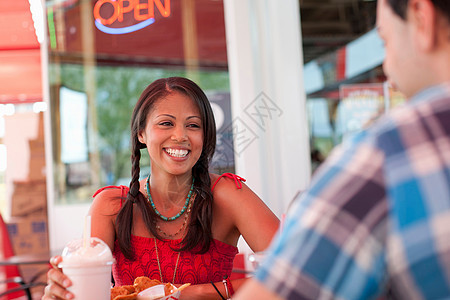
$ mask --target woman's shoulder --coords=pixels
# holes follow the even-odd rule
[[[126,198],[128,191],[128,187],[124,186],[106,186],[97,190],[93,195],[94,200],[92,204],[93,208],[96,208],[100,210],[107,211],[112,214],[114,214],[118,212]]]
[[[242,182],[244,182],[247,180],[233,173],[224,173],[219,175],[219,174],[210,173],[211,183],[211,189],[213,193],[217,189],[231,189],[235,190],[237,189],[241,189],[246,185]]]
[[[234,205],[238,205],[241,200],[248,197],[253,193],[245,184],[245,179],[235,174],[231,173],[225,173],[220,175],[215,174],[211,174],[211,189],[214,199],[214,203],[222,209],[228,209]]]
[[[93,195],[94,199],[98,196],[103,197],[115,197],[119,196],[122,197],[126,197],[129,188],[126,186],[121,185],[119,186],[109,185],[111,186],[105,186],[101,188],[98,189]]]

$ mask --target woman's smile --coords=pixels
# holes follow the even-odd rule
[[[185,158],[190,152],[190,151],[185,149],[167,148],[163,148],[166,153],[170,156],[176,158]]]
[[[155,102],[153,110],[150,112],[147,125],[145,130],[141,132],[140,137],[143,143],[147,145],[151,161],[152,170],[157,168],[173,175],[179,175],[191,172],[192,167],[196,164],[203,150],[203,136],[202,121],[199,110],[196,104],[192,99],[185,95],[177,92],[173,92],[165,97],[160,99]]]

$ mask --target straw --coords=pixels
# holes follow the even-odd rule
[[[83,236],[83,248],[85,248],[89,247],[89,245],[91,234],[91,216],[89,215],[85,217],[84,229]]]

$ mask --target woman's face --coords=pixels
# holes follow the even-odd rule
[[[178,92],[173,92],[167,96],[154,102],[153,108],[149,113],[145,130],[139,133],[139,140],[146,145],[149,153],[152,168],[152,172],[162,171],[172,175],[180,175],[191,172],[192,168],[198,160],[202,152],[204,138],[203,134],[202,121],[198,107],[191,98]]]

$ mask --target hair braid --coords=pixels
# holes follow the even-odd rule
[[[131,243],[131,237],[133,222],[133,208],[135,204],[142,214],[143,220],[147,228],[154,237],[161,239],[157,231],[154,220],[158,218],[156,214],[147,202],[144,195],[140,191],[139,175],[140,149],[148,147],[137,138],[146,129],[147,118],[152,109],[155,102],[174,92],[182,93],[192,99],[199,108],[202,121],[204,142],[201,156],[192,169],[192,175],[195,179],[194,190],[196,197],[191,212],[191,219],[188,226],[186,235],[181,242],[181,251],[188,251],[198,247],[200,254],[208,251],[210,245],[213,240],[212,235],[212,210],[213,198],[211,190],[211,182],[208,169],[209,163],[214,153],[216,142],[216,132],[214,115],[207,97],[198,85],[188,79],[180,77],[172,77],[156,80],[143,91],[133,111],[131,122],[131,143],[132,177],[127,198],[116,219],[117,235],[120,249],[126,258],[131,259],[135,255]]]
[[[197,246],[200,246],[199,253],[204,253],[208,251],[212,238],[212,201],[211,182],[208,170],[209,158],[202,156],[194,167],[193,166],[192,174],[195,179],[195,190],[196,196],[194,204],[192,208],[192,215],[186,235],[183,240],[180,251],[190,250]]]
[[[123,238],[118,239],[120,248],[122,252],[126,257],[131,259],[134,255],[133,251],[131,247],[131,235],[133,224],[133,204],[139,202],[139,198],[143,198],[139,192],[140,186],[139,180],[140,168],[140,159],[141,155],[139,145],[139,141],[136,142],[137,138],[132,144],[132,154],[131,158],[132,162],[132,177],[126,199],[127,199],[124,204],[117,217],[116,223],[121,225],[117,229],[118,235]]]

